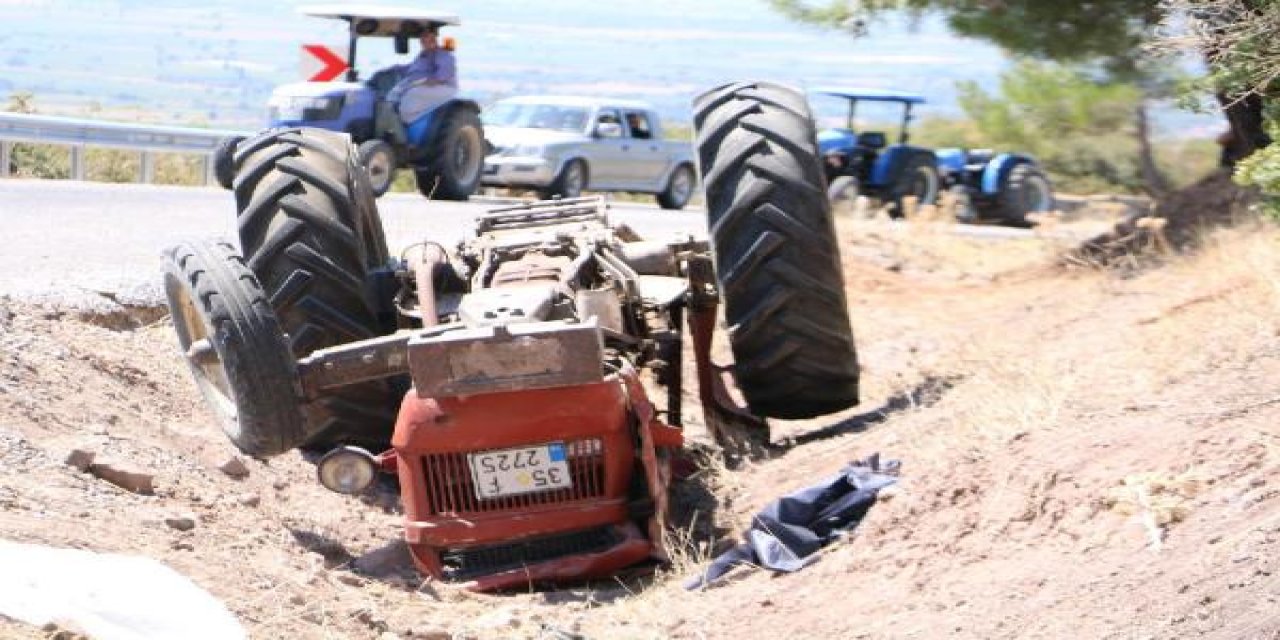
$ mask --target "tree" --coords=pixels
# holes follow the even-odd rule
[[[872,22],[889,13],[902,12],[918,16],[930,11],[942,14],[955,34],[991,41],[1015,54],[1067,63],[1096,63],[1115,80],[1138,83],[1150,92],[1168,83],[1144,63],[1145,45],[1152,41],[1155,29],[1172,18],[1197,13],[1205,5],[1219,8],[1217,24],[1250,25],[1263,12],[1280,11],[1275,0],[1090,0],[1082,2],[1034,0],[818,0],[816,5],[804,0],[767,0],[778,11],[800,21],[848,30],[856,35],[864,32]],[[1238,99],[1239,89],[1219,90],[1218,97],[1232,130],[1233,153],[1242,158],[1270,142],[1262,127],[1262,99]],[[1213,66],[1223,54],[1224,49],[1205,41],[1197,51]],[[1274,41],[1275,31],[1254,30],[1251,42]],[[1139,133],[1145,127],[1145,109],[1137,112]]]
[[[1171,29],[1164,41],[1165,46],[1192,48],[1205,53],[1211,71],[1203,85],[1214,92],[1220,101],[1229,105],[1227,112],[1232,125],[1232,146],[1224,150],[1240,161],[1236,178],[1240,183],[1257,186],[1268,196],[1267,205],[1273,215],[1280,218],[1280,148],[1270,144],[1272,137],[1280,133],[1280,65],[1280,43],[1275,36],[1280,30],[1280,2],[1272,0],[1169,0],[1168,9],[1173,14],[1190,18],[1190,30]]]
[[[804,22],[846,29],[856,34],[864,33],[872,22],[890,12],[903,12],[916,16],[929,12],[938,12],[945,16],[949,28],[958,35],[990,41],[1015,54],[1064,62],[1103,61],[1106,68],[1120,74],[1132,72],[1140,56],[1139,48],[1163,16],[1160,0],[1092,0],[1084,2],[1029,0],[828,0],[817,6],[803,0],[768,0],[773,7],[789,17]]]
[[[1147,186],[1150,176],[1144,175],[1133,130],[1135,109],[1143,100],[1142,90],[1130,83],[1100,82],[1086,70],[1027,60],[1001,74],[999,93],[991,94],[972,81],[958,83],[959,102],[984,145],[1026,151],[1036,156],[1058,185],[1068,190],[1091,191],[1121,187],[1126,191],[1140,190]]]

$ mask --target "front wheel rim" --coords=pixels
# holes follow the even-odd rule
[[[235,397],[220,356],[213,342],[215,337],[210,334],[204,322],[201,321],[194,301],[187,290],[183,290],[178,293],[178,303],[175,312],[175,322],[180,322],[183,330],[179,332],[183,356],[197,381],[198,386],[204,390],[206,396],[220,414],[229,420],[234,421],[237,415]]]

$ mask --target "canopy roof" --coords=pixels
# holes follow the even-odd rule
[[[459,17],[455,14],[399,6],[352,3],[303,6],[298,9],[300,13],[314,17],[344,19],[349,21],[356,27],[359,35],[376,36],[393,36],[402,34],[401,25],[407,23],[414,23],[421,26],[461,25]]]
[[[821,87],[810,90],[813,93],[817,93],[839,97],[852,100],[858,100],[892,102],[899,102],[911,104],[925,103],[925,99],[922,95],[899,91],[869,88],[839,87]]]

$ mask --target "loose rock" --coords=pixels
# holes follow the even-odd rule
[[[154,495],[153,476],[147,473],[128,471],[108,462],[89,465],[88,471],[95,476],[117,486],[134,493],[146,495]]]
[[[74,468],[81,472],[87,472],[93,463],[96,454],[92,451],[81,448],[75,448],[70,450],[64,462],[66,465]]]
[[[258,507],[261,501],[259,496],[253,493],[239,494],[235,499],[238,505],[248,507]]]
[[[241,479],[249,476],[250,472],[248,468],[242,460],[238,456],[233,456],[216,467],[225,474],[232,478]]]
[[[174,529],[180,531],[189,531],[195,528],[196,524],[195,519],[189,516],[173,516],[164,519],[165,524]]]

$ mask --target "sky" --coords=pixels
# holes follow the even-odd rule
[[[445,32],[457,38],[462,91],[482,102],[514,94],[565,93],[636,98],[649,100],[669,119],[688,121],[689,102],[696,93],[726,81],[768,79],[802,87],[841,85],[907,90],[923,94],[930,100],[920,115],[956,116],[955,82],[970,79],[992,89],[1009,62],[999,49],[984,42],[953,37],[939,19],[926,19],[914,28],[894,19],[878,25],[864,38],[794,23],[774,13],[763,0],[649,0],[645,2],[603,2],[595,0],[437,0],[412,6],[459,14],[463,24]],[[94,103],[107,111],[133,106],[151,117],[232,127],[257,125],[265,116],[265,99],[274,85],[299,80],[302,43],[344,44],[345,23],[299,15],[297,0],[0,0],[0,101],[12,92],[29,91],[51,109],[72,112]],[[366,71],[399,61],[386,41],[362,49],[360,64]]]

